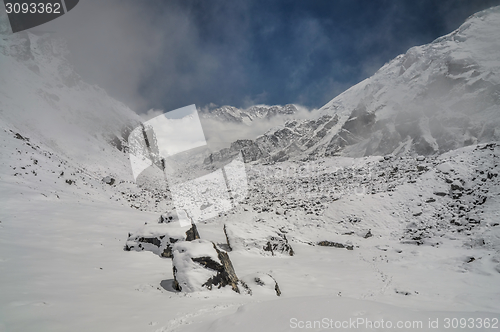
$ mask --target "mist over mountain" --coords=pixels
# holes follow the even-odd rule
[[[3,25],[0,36],[0,95],[0,125],[5,130],[11,130],[36,140],[59,155],[93,171],[104,172],[114,169],[123,176],[129,173],[127,157],[124,152],[128,132],[141,122],[141,118],[124,104],[109,97],[105,91],[97,86],[84,83],[67,60],[68,52],[64,40],[55,38],[49,34],[37,35],[29,32],[11,33]],[[2,16],[0,21],[4,24],[6,17]]]

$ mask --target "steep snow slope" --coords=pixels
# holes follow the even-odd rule
[[[280,129],[271,131],[253,141],[248,140],[237,142],[232,147],[213,154],[212,161],[223,160],[234,155],[242,147],[247,161],[263,159],[271,161],[281,161],[293,157],[311,159],[320,156],[342,155],[357,157],[361,156],[409,153],[426,155],[440,153],[476,143],[500,140],[500,7],[494,7],[471,16],[459,29],[426,45],[411,48],[406,54],[399,56],[384,66],[371,77],[344,92],[322,107],[317,120],[290,121]]]
[[[84,83],[66,59],[67,53],[64,41],[53,38],[49,35],[38,36],[28,32],[10,34],[3,29],[4,33],[0,35],[0,126],[38,141],[60,157],[65,158],[92,172],[119,174],[121,179],[129,180],[127,159],[123,149],[127,133],[141,120],[136,114],[123,104],[111,98],[101,88]],[[0,19],[5,20],[5,12]]]
[[[346,147],[344,153],[354,155],[387,154],[402,149],[401,144],[405,144],[404,150],[409,150],[421,154],[441,153],[463,146],[500,139],[499,125],[500,121],[500,37],[500,6],[473,15],[458,29],[446,36],[439,38],[430,44],[412,48],[404,55],[400,55],[383,67],[373,76],[333,100],[322,108],[323,114],[335,114],[339,116],[342,127],[326,145],[312,148],[312,153],[331,155]]]
[[[4,12],[0,11],[0,134],[2,145],[0,165],[3,182],[35,187],[44,195],[64,197],[62,193],[75,194],[82,199],[94,200],[114,198],[125,205],[141,209],[148,207],[159,212],[165,209],[165,191],[160,188],[155,193],[155,199],[151,199],[151,193],[141,189],[134,183],[127,151],[127,138],[130,131],[141,122],[140,117],[126,106],[110,97],[101,88],[84,83],[67,60],[68,52],[63,40],[55,38],[49,34],[37,35],[28,32],[10,33]],[[116,182],[110,186],[101,180],[108,175]]]

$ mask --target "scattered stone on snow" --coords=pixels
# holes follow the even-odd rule
[[[354,246],[353,245],[345,244],[345,245],[341,243],[329,241],[324,240],[326,241],[321,241],[317,243],[320,246],[332,247],[339,248],[344,248],[348,250],[353,250],[354,248]]]

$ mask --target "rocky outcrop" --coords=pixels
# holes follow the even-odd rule
[[[186,241],[192,241],[198,239],[200,239],[200,236],[197,229],[196,225],[193,223],[192,222],[192,227],[188,230],[187,230],[185,234],[186,234]]]

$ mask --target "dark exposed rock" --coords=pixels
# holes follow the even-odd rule
[[[428,171],[428,167],[425,165],[417,165],[417,171],[419,172],[423,172]]]
[[[199,233],[198,233],[196,225],[193,223],[192,222],[192,227],[187,231],[186,232],[186,241],[192,241],[196,239],[200,239]]]
[[[339,248],[344,248],[348,250],[353,250],[355,246],[351,245],[345,245],[341,243],[328,241],[321,241],[317,243],[319,246],[323,246]]]
[[[326,246],[340,248],[345,248],[345,246],[343,244],[335,242],[327,241],[321,241],[317,243],[319,244],[317,245],[322,246]]]
[[[192,258],[192,260],[199,263],[213,270],[217,271],[217,275],[208,280],[201,286],[205,286],[209,289],[212,289],[213,286],[217,286],[219,288],[229,285],[234,291],[239,293],[240,291],[238,287],[238,279],[235,272],[230,259],[227,253],[218,249],[214,243],[214,248],[217,252],[220,263],[213,261],[210,257]]]
[[[24,137],[20,134],[19,133],[15,133],[14,137],[17,139],[23,140],[25,141],[29,141],[29,139],[25,137]]]
[[[223,228],[226,239],[227,245],[232,252],[232,248],[230,244],[230,243],[226,229],[226,225],[225,224]]]
[[[140,242],[149,243],[154,245],[158,247],[162,246],[161,245],[161,240],[155,237],[151,238],[146,238],[142,237],[137,240]]]
[[[174,279],[172,283],[172,287],[176,290],[178,291],[182,291],[182,287],[179,284],[176,277],[177,273],[177,270],[175,266],[173,266],[173,273]]]

